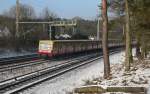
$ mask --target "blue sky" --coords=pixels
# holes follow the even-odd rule
[[[97,16],[98,12],[98,4],[99,4],[101,0],[20,0],[20,3],[32,5],[38,14],[39,13],[41,12],[43,8],[48,7],[52,12],[56,13],[59,17],[66,18],[71,18],[75,16],[79,16],[86,19],[93,19]],[[7,10],[14,5],[15,5],[16,0],[0,0],[0,14]]]

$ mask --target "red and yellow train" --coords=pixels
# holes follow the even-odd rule
[[[38,53],[41,55],[47,55],[45,56],[51,57],[53,56],[67,54],[74,53],[87,51],[100,49],[102,48],[101,41],[91,40],[41,40],[39,43],[39,48]],[[122,44],[120,41],[112,40],[110,42],[109,40],[109,45],[107,46],[112,47],[123,45]]]

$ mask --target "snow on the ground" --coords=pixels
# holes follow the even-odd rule
[[[125,72],[122,64],[115,64],[111,66],[112,68],[111,67],[112,73],[112,79],[110,80],[99,79],[100,82],[97,82],[101,85],[112,86],[112,85],[119,86],[145,86],[147,87],[150,80],[150,62],[149,64],[145,63],[143,64],[138,64],[133,66],[135,67],[132,67],[130,72],[126,73]]]
[[[47,81],[37,86],[33,87],[32,88],[25,91],[20,94],[67,94],[67,92],[69,92],[73,90],[73,89],[82,85],[84,85],[87,80],[91,80],[95,78],[97,78],[101,76],[103,76],[103,60],[101,59],[98,60],[89,64],[76,69],[70,72],[68,72],[64,74],[63,75],[53,79],[49,81]],[[113,63],[121,63],[124,59],[124,51],[117,53],[110,56],[110,62]]]
[[[108,80],[104,79],[101,77],[100,77],[97,79],[90,82],[93,84],[105,86],[137,86],[146,87],[148,90],[147,94],[150,94],[150,60],[147,60],[148,58],[146,60],[148,61],[142,61],[142,62],[137,60],[136,58],[136,61],[134,57],[135,62],[134,60],[134,62],[131,66],[131,70],[129,72],[125,72],[124,70],[123,63],[121,64],[122,63],[111,64],[111,69],[112,79]],[[135,48],[133,51],[135,55]]]

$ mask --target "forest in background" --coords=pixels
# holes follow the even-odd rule
[[[49,39],[48,32],[48,25],[38,24],[20,24],[19,26],[19,30],[18,35],[20,36],[16,39],[15,34],[16,36],[16,6],[12,6],[9,10],[0,15],[0,48],[6,48],[14,50],[17,49],[17,50],[22,49],[28,49],[33,48],[33,49],[38,47],[38,44],[39,40],[45,39]],[[84,18],[76,17],[75,17],[71,19],[65,19],[59,18],[59,16],[52,12],[48,8],[44,8],[40,16],[37,16],[33,7],[25,4],[20,4],[19,9],[19,21],[56,21],[73,20],[77,20],[77,24],[76,28],[75,33],[72,33],[72,27],[63,27],[65,32],[60,32],[60,28],[57,29],[56,34],[57,35],[59,36],[61,34],[67,34],[71,36],[70,40],[71,39],[87,39],[90,37],[94,37],[96,40],[97,28],[97,20],[85,20]],[[118,24],[118,18],[115,18],[109,21],[110,29],[110,34],[109,32],[110,39],[122,39],[123,34],[122,30],[123,30],[121,25]],[[101,30],[102,22],[100,19],[100,32]],[[101,32],[100,34],[100,39],[101,37]],[[16,48],[16,44],[18,45]]]

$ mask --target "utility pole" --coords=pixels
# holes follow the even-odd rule
[[[53,26],[49,25],[49,39],[52,40],[52,27]]]
[[[97,40],[100,40],[100,12],[101,6],[98,5],[99,10],[98,8],[99,11],[97,23]]]
[[[19,27],[19,0],[16,0],[16,37],[18,37]]]
[[[98,16],[97,28],[97,40],[100,40],[100,18]]]
[[[104,65],[104,77],[105,79],[109,79],[110,77],[110,64],[109,59],[108,44],[108,22],[107,7],[107,0],[102,0],[102,16],[103,24],[102,39],[102,45],[103,51]]]

